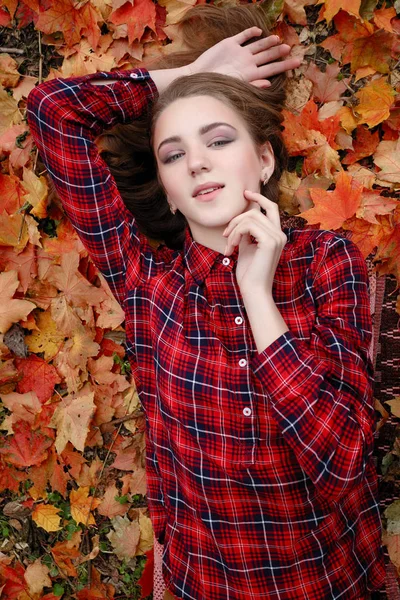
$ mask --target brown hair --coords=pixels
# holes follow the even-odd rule
[[[167,246],[178,249],[182,247],[186,220],[181,213],[172,214],[158,177],[156,163],[152,149],[151,138],[157,118],[166,107],[176,99],[199,95],[210,95],[224,102],[239,113],[246,123],[256,148],[260,148],[265,142],[270,141],[276,158],[274,173],[266,185],[261,185],[261,192],[273,201],[278,202],[278,182],[287,162],[287,153],[281,137],[282,108],[285,100],[285,74],[271,78],[271,87],[262,90],[233,77],[214,73],[199,73],[191,76],[180,77],[174,80],[142,117],[129,124],[119,125],[99,136],[98,145],[102,156],[108,165],[126,205],[134,216],[141,231],[150,238],[164,242]],[[149,69],[174,68],[191,63],[207,49],[225,38],[236,34],[249,27],[256,26],[261,28],[264,36],[269,35],[265,13],[261,6],[252,4],[226,7],[211,5],[198,5],[189,10],[180,23],[182,39],[188,51],[175,53],[144,66]],[[247,44],[253,41],[259,37],[250,39]]]

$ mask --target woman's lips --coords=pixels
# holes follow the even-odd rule
[[[222,187],[211,192],[204,194],[202,194],[195,196],[196,200],[200,201],[201,202],[207,202],[211,201],[216,197],[218,193],[222,191]]]

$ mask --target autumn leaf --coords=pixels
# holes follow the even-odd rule
[[[342,161],[342,164],[348,165],[360,160],[373,154],[375,151],[379,143],[379,131],[372,133],[365,126],[359,126],[356,131],[356,138],[354,141],[354,149],[348,152]]]
[[[7,53],[2,53],[0,56],[0,84],[6,88],[14,88],[17,84],[20,78],[20,75],[18,71],[18,65],[16,61]]]
[[[42,406],[35,392],[28,391],[30,392],[20,394],[20,393],[13,392],[6,394],[1,394],[1,400],[3,404],[12,414],[5,418],[11,425],[21,420],[28,422],[31,425],[33,425],[37,414],[41,412]],[[1,427],[4,428],[4,420]]]
[[[114,529],[107,534],[107,536],[113,547],[113,549],[117,557],[122,560],[128,560],[132,558],[136,555],[140,537],[140,527],[138,521],[130,521],[127,516],[118,516],[110,520]]]
[[[104,291],[91,285],[78,271],[79,260],[79,256],[78,252],[71,252],[62,256],[60,266],[52,265],[48,273],[46,278],[48,282],[56,286],[65,296],[67,300],[75,306],[80,306],[84,307],[88,304],[95,306],[106,299],[106,295]]]
[[[27,584],[29,589],[29,593],[33,595],[42,595],[43,589],[45,587],[52,587],[52,582],[49,576],[49,570],[47,566],[41,563],[41,559],[37,559],[34,563],[29,564],[24,574],[24,578]]]
[[[374,22],[376,26],[380,29],[385,30],[391,33],[394,31],[391,22],[396,16],[396,10],[393,6],[389,8],[384,8],[374,10]]]
[[[10,464],[19,467],[27,467],[40,464],[48,457],[48,450],[53,443],[53,438],[50,434],[51,430],[39,431],[32,431],[29,424],[25,421],[19,421],[13,426],[14,430],[14,434],[9,441],[8,439],[0,449],[0,454],[4,455],[4,460]]]
[[[351,60],[351,71],[353,73],[361,68],[368,67],[374,71],[385,74],[389,72],[392,49],[394,41],[394,35],[386,31],[380,30],[370,36],[357,39],[354,42]]]
[[[118,489],[115,484],[113,484],[107,488],[105,492],[102,500],[98,507],[98,513],[111,519],[119,515],[124,515],[127,511],[130,505],[129,503],[122,503],[114,498],[119,497],[119,493]]]
[[[45,361],[51,361],[63,345],[66,336],[57,328],[57,324],[52,319],[50,311],[46,311],[44,312],[39,312],[36,317],[36,323],[38,330],[25,337],[25,342],[29,350],[34,353],[43,353]]]
[[[20,372],[23,376],[17,385],[17,391],[21,393],[32,391],[36,393],[41,403],[44,403],[52,397],[55,385],[62,382],[54,366],[49,364],[43,359],[35,355],[26,358],[16,359],[15,363]]]
[[[381,141],[378,146],[373,158],[374,162],[380,169],[378,176],[379,180],[384,184],[389,183],[396,183],[400,182],[400,140],[395,141]]]
[[[0,135],[4,133],[7,129],[13,125],[21,123],[22,119],[22,116],[17,103],[13,97],[8,95],[5,89],[0,84]]]
[[[37,177],[32,170],[25,168],[23,170],[23,188],[25,189],[24,200],[33,206],[30,213],[40,219],[47,217],[47,207],[48,189],[45,177]]]
[[[0,273],[0,333],[4,333],[10,328],[12,324],[26,318],[29,313],[35,308],[34,304],[25,300],[13,299],[13,296],[19,284],[19,283],[16,271],[7,271],[9,272]]]
[[[359,13],[361,4],[361,0],[324,0],[324,4],[322,8],[319,16],[319,20],[324,19],[329,23],[332,19],[340,10],[345,11],[350,14],[356,16],[354,17],[359,17]]]
[[[17,211],[22,205],[21,198],[23,191],[19,178],[14,175],[0,174],[0,214],[5,212],[9,215],[11,215]],[[7,133],[12,132],[11,139],[15,140],[14,134],[19,134],[16,132],[23,130],[24,126],[15,126],[9,129],[8,132],[0,136],[0,148],[4,150],[9,148],[7,141]]]
[[[49,425],[57,429],[55,444],[58,454],[61,454],[69,440],[78,451],[84,451],[86,437],[89,430],[89,424],[93,416],[96,407],[93,401],[94,392],[81,396],[76,397],[70,396],[64,397],[58,406]]]
[[[123,24],[127,24],[128,28],[128,40],[130,44],[137,40],[141,39],[146,27],[150,28],[155,32],[156,7],[152,0],[135,0],[134,5],[127,2],[111,14],[109,20],[116,25]]]
[[[314,85],[313,89],[314,95],[322,103],[338,100],[346,89],[346,83],[350,80],[347,78],[339,81],[338,76],[340,72],[340,66],[337,64],[328,64],[324,73],[322,73],[314,63],[310,63],[309,67],[304,74],[308,79],[312,81]]]
[[[150,518],[141,512],[139,514],[140,538],[137,553],[140,555],[144,554],[153,548],[154,540],[154,534],[153,529]]]
[[[50,504],[38,504],[32,512],[32,518],[38,526],[42,527],[45,531],[50,532],[57,531],[61,529],[60,522],[61,518],[59,515],[60,509]]]
[[[81,539],[81,529],[72,534],[71,539],[56,543],[50,550],[54,560],[61,572],[70,577],[77,577],[78,573],[74,564],[72,561],[79,558],[81,555],[79,548]]]
[[[344,171],[337,176],[335,190],[331,192],[320,189],[311,189],[310,194],[315,206],[299,215],[307,220],[311,224],[320,224],[320,229],[336,229],[340,228],[346,219],[351,218],[360,206],[363,186]]]
[[[373,190],[364,190],[360,207],[356,210],[356,216],[359,218],[374,224],[380,224],[376,217],[378,215],[382,215],[389,214],[394,211],[399,204],[399,202],[393,198],[389,198],[381,195],[379,191]]]
[[[370,128],[377,125],[389,117],[390,113],[390,108],[394,101],[395,92],[391,86],[386,82],[385,78],[381,77],[379,79],[372,81],[355,94],[359,102],[355,109],[359,117],[359,124],[366,123]]]
[[[94,50],[96,48],[100,35],[100,31],[97,24],[100,16],[90,3],[85,3],[78,9],[72,0],[59,0],[51,5],[49,9],[39,13],[39,17],[36,23],[36,29],[48,34],[58,32],[62,32],[66,43],[70,46],[79,43],[82,34],[87,36]]]
[[[95,525],[96,523],[91,512],[93,510],[101,503],[100,499],[89,496],[89,486],[84,487],[79,487],[78,490],[72,490],[70,494],[71,516],[78,523],[82,523],[86,526],[91,525]]]

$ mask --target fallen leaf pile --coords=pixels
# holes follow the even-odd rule
[[[5,38],[14,28],[17,41],[30,31],[37,46],[38,63],[34,70],[22,42],[0,53],[0,319],[0,476],[1,514],[0,595],[7,600],[73,598],[142,598],[137,582],[147,560],[147,566],[140,580],[145,597],[151,593],[152,531],[145,500],[144,420],[124,350],[124,315],[64,215],[47,173],[39,169],[41,164],[26,123],[26,97],[40,80],[141,66],[141,61],[180,49],[175,24],[197,0],[57,0],[1,0],[0,26]],[[283,134],[290,156],[289,168],[282,177],[280,207],[287,216],[301,216],[313,227],[347,233],[366,256],[372,256],[377,274],[393,276],[400,286],[400,80],[399,1],[362,0],[278,0],[270,3],[270,15],[276,22],[274,30],[292,49],[292,54],[304,58],[302,66],[290,75],[288,99],[284,113]],[[396,504],[388,513],[384,541],[399,572],[400,515]],[[398,411],[398,398],[391,411]],[[241,0],[224,0],[233,5]],[[396,306],[400,314],[400,294]]]

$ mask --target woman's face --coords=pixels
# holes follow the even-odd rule
[[[249,209],[249,203],[245,198],[243,192],[247,189],[258,193],[263,176],[272,174],[274,167],[274,157],[271,147],[267,143],[261,155],[257,151],[244,122],[239,114],[225,103],[211,96],[203,95],[175,100],[160,115],[155,125],[153,146],[160,178],[165,190],[168,201],[172,208],[177,209],[186,217],[194,239],[201,239],[200,231],[211,228],[224,229],[231,219]],[[219,186],[219,190],[206,194],[196,195],[196,188],[205,184],[209,188]]]

